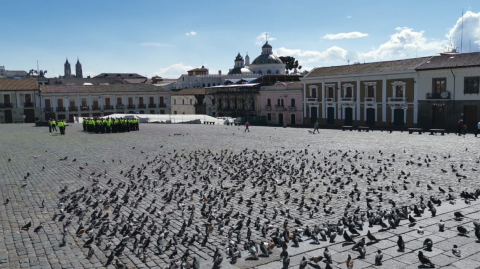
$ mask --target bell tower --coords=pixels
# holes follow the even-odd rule
[[[76,77],[79,78],[83,78],[82,66],[81,63],[80,63],[78,58],[77,57],[76,70]]]
[[[71,67],[69,61],[68,63],[68,58],[67,58],[65,63],[64,66],[64,77],[66,78],[70,78],[71,76]]]

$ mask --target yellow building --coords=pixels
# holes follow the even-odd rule
[[[415,69],[431,57],[418,58],[392,61],[315,68],[301,80],[303,85],[304,99],[304,121],[308,126],[318,120],[320,125],[377,126],[387,126],[390,119],[395,127],[407,127],[416,126],[418,117],[417,82],[418,74]]]

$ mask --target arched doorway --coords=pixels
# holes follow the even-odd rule
[[[374,126],[375,124],[375,109],[373,108],[367,108],[366,111],[366,125],[369,126]]]
[[[404,125],[404,109],[395,109],[394,112],[394,126],[397,127],[403,127]]]
[[[344,124],[348,126],[352,126],[353,124],[353,108],[349,107],[348,107],[346,108],[345,109],[345,120]]]

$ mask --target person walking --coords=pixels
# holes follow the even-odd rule
[[[56,125],[57,125],[55,120],[53,119],[51,122],[52,126],[52,130],[56,131],[57,133],[57,130]]]
[[[245,133],[248,129],[248,132],[250,132],[249,127],[250,126],[248,120],[245,125],[245,131],[244,131]]]
[[[480,120],[477,124],[477,127],[475,131],[475,137],[477,137],[477,135],[480,130]]]
[[[318,119],[314,124],[314,129],[313,133],[314,135],[316,130],[319,134],[319,128]]]
[[[389,125],[389,132],[392,133],[392,122],[390,119],[388,123]]]
[[[461,118],[458,122],[457,126],[458,132],[457,130],[458,136],[461,136],[462,132],[463,125],[463,121]]]
[[[465,137],[467,130],[467,126],[465,123],[463,126],[463,133],[464,137]]]
[[[48,120],[49,131],[51,134],[52,130],[52,124],[51,119]]]

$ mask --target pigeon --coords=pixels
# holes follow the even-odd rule
[[[458,249],[457,245],[453,245],[452,251],[452,255],[453,254],[458,257],[461,257],[461,253],[460,249]]]
[[[405,249],[405,243],[401,235],[399,235],[398,238],[397,243],[397,247],[398,245],[399,250],[403,252]]]
[[[314,256],[316,257],[311,257],[308,259],[312,262],[316,263],[316,264],[320,262],[325,257],[321,256]]]
[[[290,257],[287,255],[286,254],[283,258],[282,263],[282,267],[283,265],[282,269],[288,269],[288,268],[290,264]]]
[[[374,243],[378,242],[378,239],[371,234],[370,230],[368,230],[367,234],[367,238],[372,242],[376,242]]]
[[[419,251],[418,256],[419,260],[422,265],[427,266],[431,268],[435,268],[435,266],[428,258],[424,256],[422,251]]]
[[[94,249],[92,248],[90,248],[87,255],[87,259],[89,259],[93,256],[94,252]]]
[[[380,249],[379,250],[378,248],[377,253],[375,257],[375,266],[381,266],[382,264],[383,255]]]
[[[438,223],[439,228],[439,232],[444,232],[445,226],[445,222],[444,224],[443,220],[439,220],[441,221]]]
[[[347,260],[346,261],[346,265],[348,269],[352,269],[354,264],[354,262],[349,253]]]
[[[424,250],[428,251],[432,251],[433,243],[433,241],[429,238],[428,238],[424,240],[423,246]]]
[[[36,233],[38,233],[43,227],[41,223],[40,225],[35,228],[34,231]]]
[[[332,264],[333,262],[332,257],[328,249],[328,247],[325,247],[323,255],[325,258],[327,264]]]
[[[27,224],[22,227],[21,226],[21,230],[27,230],[33,225],[31,224],[33,223],[29,222]]]
[[[11,200],[7,198],[4,203],[3,205],[7,205],[10,201]]]
[[[343,237],[347,243],[355,243],[355,242],[346,231],[344,231],[343,236]]]
[[[464,216],[462,213],[457,211],[458,212],[454,212],[455,219],[457,220],[461,220],[465,217]]]
[[[299,269],[304,269],[306,268],[308,263],[305,257],[303,256],[299,266]]]
[[[458,231],[460,235],[465,235],[469,232],[468,231],[465,227],[460,225],[460,226],[457,227],[457,231]]]

